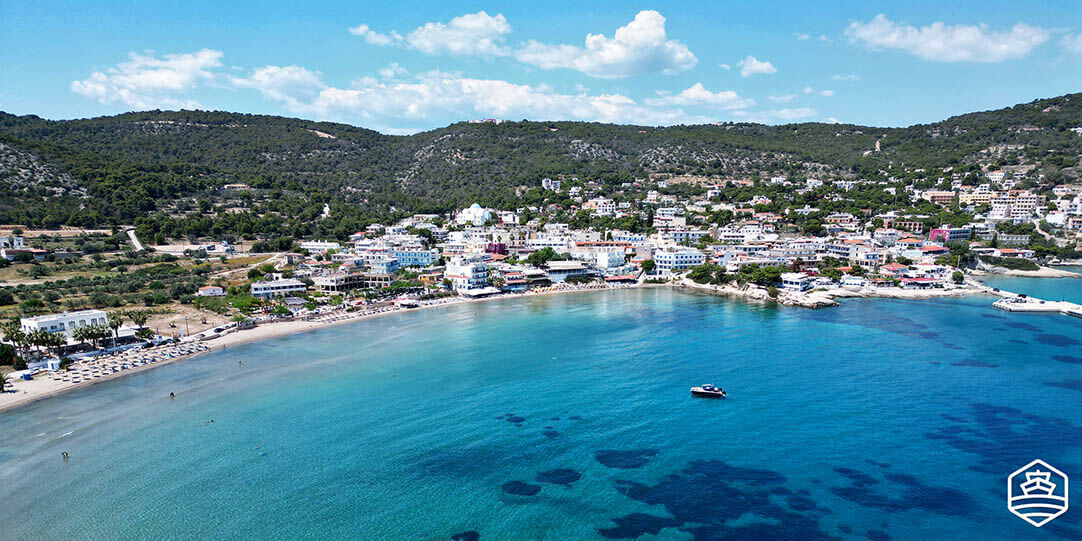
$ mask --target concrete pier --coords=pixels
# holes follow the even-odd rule
[[[1001,298],[993,303],[993,307],[1010,312],[1045,313],[1061,313],[1065,315],[1082,318],[1082,305],[1075,303],[1063,301],[1046,301],[1041,299],[1004,292],[999,292]]]

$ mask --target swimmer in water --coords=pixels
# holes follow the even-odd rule
[[[170,400],[175,399],[175,395],[174,392],[170,392],[169,394]]]
[[[66,461],[69,459],[69,454],[67,451],[63,451],[62,454],[62,458],[65,462]]]

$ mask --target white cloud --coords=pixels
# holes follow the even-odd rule
[[[348,31],[352,34],[363,37],[367,43],[374,45],[383,46],[389,45],[393,43],[398,43],[402,41],[402,36],[393,30],[390,34],[382,34],[374,31],[366,24],[362,24],[355,27],[350,27]]]
[[[737,63],[741,70],[741,76],[746,78],[758,74],[774,74],[778,70],[768,61],[760,61],[750,54],[746,58]]]
[[[754,100],[740,97],[735,91],[728,90],[717,92],[710,92],[700,82],[675,95],[666,96],[661,98],[649,99],[644,102],[650,105],[658,105],[711,106],[726,110],[747,108],[755,105]]]
[[[997,62],[1025,57],[1035,48],[1049,39],[1049,31],[1019,22],[1007,32],[992,31],[985,25],[947,25],[941,22],[918,28],[913,26],[898,24],[879,14],[867,23],[853,21],[844,32],[850,41],[862,43],[873,50],[897,49],[927,60],[946,62],[970,61],[975,62]]]
[[[805,119],[816,116],[817,112],[814,109],[806,107],[799,108],[788,108],[760,111],[733,111],[733,115],[740,118],[745,121],[750,122],[768,123],[787,122]]]
[[[731,66],[729,64],[721,63],[723,64],[719,64],[719,67],[724,70],[729,71],[727,70],[731,70]]]
[[[769,96],[770,100],[775,103],[787,103],[795,99],[798,96],[795,94],[784,94],[786,95]]]
[[[797,40],[804,41],[808,40],[810,38],[809,34],[803,33],[796,33],[795,36]]]
[[[813,116],[817,113],[814,109],[806,107],[802,107],[800,108],[789,108],[776,110],[771,112],[773,116],[783,120],[794,120],[806,118]]]
[[[234,86],[245,88],[253,88],[259,91],[266,98],[283,102],[292,109],[299,107],[304,103],[316,99],[321,91],[326,87],[320,79],[320,74],[297,66],[266,66],[255,70],[246,78],[233,77],[231,81]]]
[[[199,106],[198,102],[175,96],[215,79],[216,75],[212,68],[222,67],[220,59],[224,55],[219,51],[203,49],[192,53],[168,54],[159,59],[151,53],[145,54],[130,52],[128,61],[120,63],[103,71],[96,71],[84,80],[73,81],[70,86],[72,91],[105,104],[122,104],[140,109],[161,108],[194,108]]]
[[[561,93],[545,85],[523,85],[501,80],[467,78],[455,73],[432,71],[411,76],[406,81],[363,77],[356,80],[347,88],[332,87],[287,68],[268,66],[254,71],[251,77],[233,80],[237,86],[258,89],[264,96],[281,102],[294,114],[320,119],[356,123],[390,133],[406,133],[430,128],[433,118],[450,118],[459,119],[488,117],[577,120],[654,125],[713,122],[719,118],[685,111],[682,106],[709,107],[731,110],[752,105],[754,101],[740,97],[730,91],[710,92],[698,84],[676,95],[666,95],[640,103],[627,96],[619,94],[591,94],[582,89],[576,93]],[[309,84],[288,84],[306,80]],[[317,75],[304,69],[304,75]]]
[[[855,74],[833,74],[830,78],[836,81],[856,81],[860,80],[859,75]]]
[[[685,45],[676,40],[668,39],[665,28],[665,18],[657,11],[645,10],[639,12],[630,23],[617,29],[612,39],[602,34],[587,34],[584,47],[565,44],[550,45],[530,40],[516,52],[515,56],[519,61],[546,69],[566,68],[576,70],[591,76],[601,78],[618,78],[650,73],[661,73],[670,74],[690,69],[696,65],[697,59]]]
[[[429,22],[403,36],[395,30],[385,35],[374,31],[365,23],[349,29],[350,33],[364,38],[367,43],[380,46],[403,45],[427,54],[445,54],[472,56],[507,56],[509,51],[504,43],[505,36],[513,30],[502,13],[491,17],[484,11],[470,14],[466,14],[453,18],[448,22]]]
[[[1060,41],[1061,47],[1068,52],[1077,55],[1082,55],[1082,32],[1073,35],[1069,34],[1065,35]]]
[[[411,47],[428,54],[437,54],[445,52],[449,54],[483,56],[504,56],[510,53],[503,44],[505,35],[511,32],[511,27],[503,15],[489,16],[484,10],[477,13],[467,14],[453,18],[449,23],[429,22],[410,33],[406,38]]]
[[[821,96],[828,97],[835,95],[833,90],[823,90],[817,91],[813,88],[809,86],[805,86],[802,91],[805,94],[812,94],[814,93]]]
[[[408,71],[396,62],[393,62],[386,67],[380,70],[379,71],[380,76],[386,79],[393,79],[408,74]]]
[[[841,123],[837,118],[833,117],[827,117],[825,120],[826,123],[831,124],[839,124]]]

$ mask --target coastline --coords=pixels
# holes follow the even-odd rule
[[[378,310],[372,313],[354,312],[344,312],[333,317],[304,320],[281,321],[257,326],[253,328],[231,332],[209,341],[188,341],[181,345],[201,344],[207,346],[204,350],[189,354],[181,355],[78,383],[55,382],[42,376],[29,381],[14,380],[5,392],[0,393],[0,413],[78,389],[88,388],[94,385],[199,356],[259,341],[367,320],[389,315],[406,313],[452,305],[500,300],[519,299],[560,294],[621,290],[642,287],[641,283],[619,286],[589,287],[570,287],[534,292],[469,299],[457,297],[441,302],[437,301],[412,308],[394,308]],[[161,346],[142,351],[153,353],[168,351],[179,346]]]
[[[1082,274],[1070,271],[1045,266],[1041,266],[1038,270],[1032,271],[1008,269],[1001,267],[994,267],[994,271],[980,269],[968,271],[972,276],[1008,276],[1038,278],[1081,278]]]
[[[993,289],[974,279],[967,280],[965,284],[944,289],[910,290],[895,288],[838,288],[827,290],[815,289],[801,292],[779,289],[777,297],[770,297],[768,289],[749,283],[743,286],[700,284],[683,276],[679,281],[656,284],[643,282],[614,286],[571,286],[557,287],[547,290],[472,299],[453,297],[410,308],[389,307],[367,312],[338,312],[311,319],[282,321],[258,325],[254,328],[229,332],[209,341],[188,341],[181,345],[199,344],[207,347],[201,351],[181,355],[122,371],[103,375],[80,383],[58,382],[41,377],[30,381],[16,380],[8,386],[15,388],[0,394],[0,413],[71,391],[209,353],[220,351],[258,341],[316,330],[390,315],[467,303],[529,298],[537,296],[641,288],[664,287],[695,290],[718,296],[742,299],[748,301],[814,309],[839,306],[838,298],[876,298],[910,300],[937,298],[953,298],[974,295],[1000,296]],[[1011,275],[1030,277],[1080,277],[1077,273],[1042,267],[1041,271],[1010,271]],[[174,345],[143,350],[151,354],[169,351],[178,347]],[[998,273],[979,272],[974,275],[987,276]]]
[[[840,305],[836,299],[845,298],[877,298],[911,300],[951,297],[960,297],[972,295],[993,295],[991,288],[975,282],[968,282],[963,286],[944,289],[912,290],[893,288],[859,288],[847,289],[839,288],[828,290],[812,290],[801,292],[780,289],[776,298],[770,297],[767,288],[750,284],[744,286],[699,284],[685,277],[681,282],[672,284],[673,287],[694,289],[720,296],[732,297],[759,302],[774,302],[781,305],[816,309]]]

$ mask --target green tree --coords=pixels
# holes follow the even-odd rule
[[[653,259],[649,259],[643,261],[641,265],[642,270],[648,273],[652,273],[656,268],[656,263]]]
[[[117,346],[116,345],[116,340],[118,337],[118,330],[123,324],[122,318],[116,316],[108,318],[108,327],[112,330],[113,336],[113,347]]]

